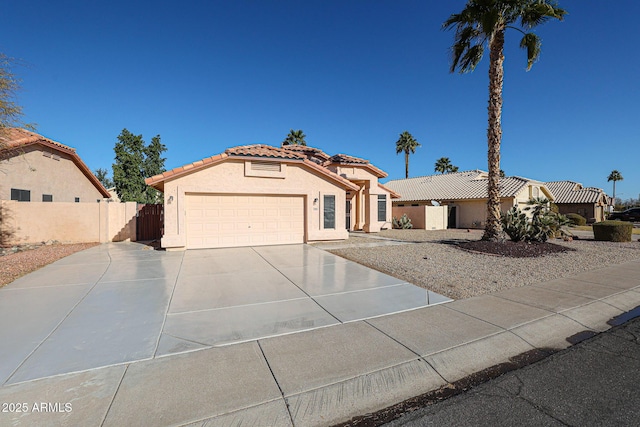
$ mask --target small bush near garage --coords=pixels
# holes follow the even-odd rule
[[[572,213],[570,213],[565,216],[571,221],[571,223],[574,225],[578,226],[582,226],[586,225],[587,221],[587,219],[582,216],[578,214]]]
[[[632,238],[633,224],[628,222],[610,220],[605,221],[593,224],[594,237],[596,241],[628,242],[630,242]]]
[[[404,214],[398,219],[397,217],[393,217],[393,228],[398,229],[411,229],[413,226],[411,222],[410,218],[408,218],[406,214]]]

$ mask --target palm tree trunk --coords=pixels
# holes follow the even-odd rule
[[[405,151],[405,176],[408,180],[409,170],[409,152],[407,151]]]
[[[612,206],[614,206],[614,210],[615,210],[616,188],[616,181],[614,178],[613,183],[613,195]]]
[[[500,149],[502,133],[501,127],[502,93],[504,72],[503,67],[504,57],[503,53],[504,41],[504,29],[499,29],[494,34],[490,43],[489,92],[488,117],[488,187],[487,220],[483,240],[496,241],[501,240],[502,229],[500,218],[501,213],[500,206],[499,177],[500,173]]]

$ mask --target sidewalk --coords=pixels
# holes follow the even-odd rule
[[[0,387],[0,400],[7,412],[0,412],[0,425],[164,425],[216,426],[239,425],[331,425],[393,405],[409,398],[435,390],[489,367],[509,361],[516,356],[538,349],[549,352],[565,348],[587,337],[610,328],[609,320],[640,305],[640,259],[631,262],[552,281],[430,307],[298,333],[101,368]]]

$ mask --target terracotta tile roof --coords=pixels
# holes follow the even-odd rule
[[[307,159],[305,155],[266,145],[248,145],[229,148],[224,153],[197,161],[145,179],[146,184],[151,186],[161,191],[164,191],[164,182],[168,179],[173,179],[185,174],[194,172],[200,169],[208,167],[223,161],[228,158],[258,157],[278,159],[284,162],[291,162],[302,163],[348,188],[356,191],[359,187],[348,180],[313,162]]]
[[[369,164],[368,160],[344,154],[336,154],[331,156],[329,160],[331,163],[346,164]]]
[[[598,188],[590,187],[585,188],[579,183],[571,181],[555,181],[544,183],[546,185],[554,196],[555,203],[598,203],[600,200],[606,203],[607,197],[603,190]]]
[[[234,147],[225,150],[226,155],[270,158],[293,159],[301,160],[307,158],[304,154],[295,152],[281,148],[258,144],[256,145],[250,145]]]
[[[6,128],[0,131],[0,140],[6,148],[11,149],[22,147],[36,143],[46,144],[49,146],[53,146],[67,153],[75,153],[75,149],[57,142],[35,133],[21,128]]]
[[[378,168],[371,164],[368,160],[356,157],[343,154],[337,154],[330,157],[323,165],[328,166],[333,164],[342,165],[350,165],[354,166],[363,167],[371,171],[375,175],[380,178],[388,177],[387,173]]]
[[[401,195],[399,201],[448,200],[487,199],[487,172],[476,170],[462,172],[427,176],[389,181],[384,185]],[[516,197],[523,189],[527,185],[532,182],[543,185],[543,183],[525,178],[513,176],[500,179],[500,191],[501,197]]]
[[[110,194],[81,159],[73,148],[47,138],[43,136],[27,130],[19,128],[5,128],[0,130],[0,146],[4,146],[3,149],[14,151],[19,154],[21,148],[36,144],[56,150],[65,153],[70,156],[74,163],[101,194],[104,198],[110,198]]]
[[[324,161],[329,160],[330,156],[321,150],[317,148],[309,146],[299,145],[286,145],[281,148],[288,151],[299,152],[304,154],[308,157],[316,157]]]

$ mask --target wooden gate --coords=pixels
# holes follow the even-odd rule
[[[138,209],[136,221],[136,237],[137,241],[141,241],[156,240],[162,237],[164,229],[163,204],[138,204]]]

